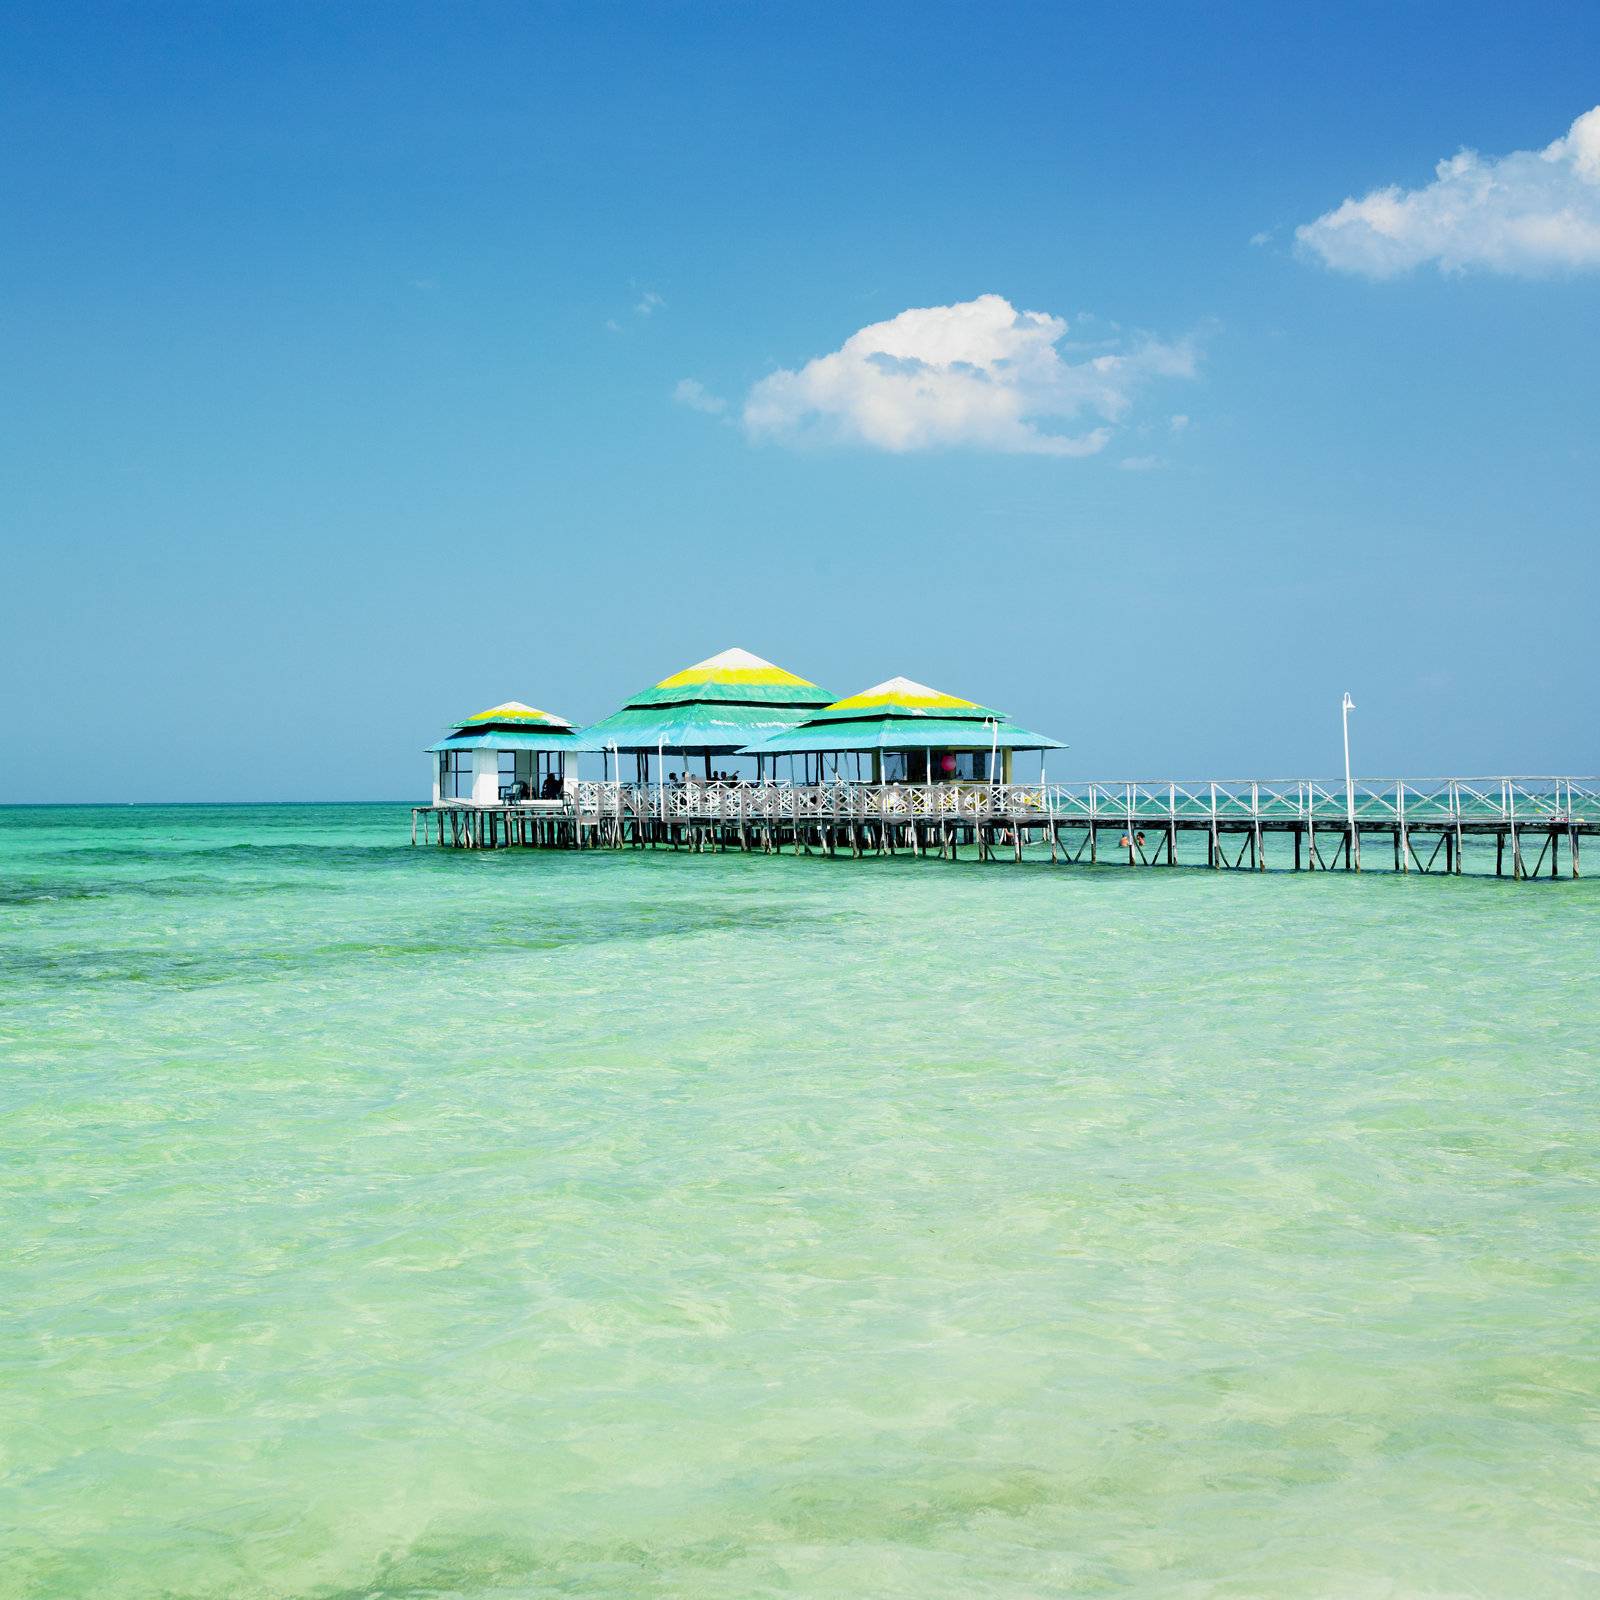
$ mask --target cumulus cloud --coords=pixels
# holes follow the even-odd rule
[[[727,409],[726,400],[710,391],[696,379],[686,378],[679,381],[673,391],[673,398],[675,402],[690,409],[710,415],[719,415]]]
[[[1014,453],[1086,457],[1104,448],[1142,387],[1155,380],[1193,377],[1197,359],[1189,344],[1146,340],[1075,361],[1057,348],[1069,329],[1066,319],[1039,312],[1017,310],[1001,295],[987,294],[966,303],[911,309],[852,334],[836,352],[815,358],[797,370],[777,370],[752,386],[741,415],[750,437],[792,443],[815,441],[854,443],[896,453],[955,446]]]
[[[1576,119],[1567,134],[1538,151],[1517,151],[1496,159],[1466,149],[1437,165],[1435,182],[1411,191],[1392,186],[1352,199],[1295,231],[1300,246],[1332,268],[1376,278],[1389,277],[1432,261],[1443,271],[1474,269],[1528,276],[1600,268],[1600,109],[1599,105]]]

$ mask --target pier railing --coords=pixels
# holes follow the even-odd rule
[[[1392,846],[1394,870],[1461,874],[1468,851],[1478,860],[1491,845],[1495,873],[1520,879],[1557,874],[1564,851],[1570,876],[1579,877],[1581,839],[1600,837],[1600,778],[1518,776],[1427,780],[1090,780],[1031,784],[826,782],[807,784],[692,779],[662,784],[580,780],[559,803],[484,805],[453,801],[413,810],[413,830],[468,849],[516,844],[582,848],[593,845],[782,851],[937,853],[953,860],[970,847],[985,861],[1004,848],[1022,862],[1029,846],[1048,848],[1051,861],[1098,863],[1107,833],[1129,865],[1179,864],[1179,840],[1192,857],[1197,834],[1209,866],[1264,870],[1283,844],[1295,870],[1360,870],[1364,843]]]
[[[1415,827],[1600,823],[1600,778],[1517,776],[1428,780],[1360,779],[1347,788],[1340,780],[1091,780],[1010,785],[964,782],[871,784],[841,780],[807,785],[715,781],[656,784],[579,781],[575,799],[579,814],[676,822],[938,821],[1030,820],[1104,826],[1169,820],[1192,824],[1214,820],[1221,827],[1283,823],[1345,824],[1352,812],[1358,825]]]

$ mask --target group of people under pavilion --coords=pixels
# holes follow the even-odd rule
[[[730,649],[684,669],[639,692],[614,714],[581,729],[554,715],[511,701],[466,719],[430,750],[435,755],[434,804],[561,803],[576,785],[578,755],[599,756],[605,781],[624,780],[623,761],[628,757],[638,783],[706,783],[733,779],[721,763],[734,758],[754,764],[754,782],[909,784],[1011,784],[1015,754],[1031,750],[1042,753],[1064,746],[983,705],[897,676],[842,700],[808,680],[742,649]]]

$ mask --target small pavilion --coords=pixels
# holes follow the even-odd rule
[[[1062,743],[1014,723],[1005,714],[904,678],[899,676],[821,708],[804,721],[751,745],[745,753],[771,759],[783,755],[816,758],[819,777],[843,777],[876,783],[982,782],[1011,784],[1015,751],[1061,749]]]
[[[731,648],[671,675],[631,698],[622,709],[580,731],[578,748],[605,756],[607,777],[620,778],[620,757],[633,755],[639,782],[651,782],[651,758],[655,757],[657,781],[664,779],[669,758],[676,758],[686,775],[693,760],[701,763],[706,777],[712,776],[715,757],[736,757],[765,736],[789,729],[829,703],[831,694],[817,685],[741,648]],[[758,776],[766,759],[758,756]]]
[[[480,805],[558,800],[576,779],[577,732],[567,720],[513,700],[477,713],[461,722],[454,731],[428,749],[433,758],[433,805],[468,802]]]

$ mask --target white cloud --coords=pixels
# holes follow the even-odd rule
[[[710,391],[696,379],[684,378],[675,386],[672,397],[676,403],[696,411],[711,415],[719,415],[727,409],[727,401]]]
[[[633,308],[635,314],[643,318],[649,317],[654,311],[665,303],[663,297],[656,292],[647,290],[635,304]]]
[[[1166,464],[1162,458],[1154,455],[1128,456],[1118,463],[1120,470],[1140,472],[1162,469]]]
[[[1432,261],[1444,272],[1471,269],[1525,275],[1600,268],[1600,109],[1599,105],[1575,120],[1567,134],[1542,149],[1487,158],[1467,149],[1437,165],[1435,182],[1411,191],[1392,186],[1352,199],[1295,231],[1300,245],[1332,268],[1382,279]]]
[[[1186,430],[1191,420],[1188,414],[1173,414],[1168,421],[1171,431],[1175,433],[1180,433]]]
[[[1197,359],[1190,345],[1145,339],[1126,349],[1073,361],[1056,348],[1067,332],[1067,320],[1039,312],[1017,311],[1003,296],[990,294],[956,305],[911,309],[854,333],[833,353],[815,358],[796,371],[780,370],[754,384],[743,406],[743,422],[750,437],[796,443],[814,440],[860,444],[896,453],[957,446],[1012,453],[1084,457],[1104,448],[1141,387],[1156,379],[1193,377]],[[1063,432],[1056,425],[1094,423],[1087,431]]]

